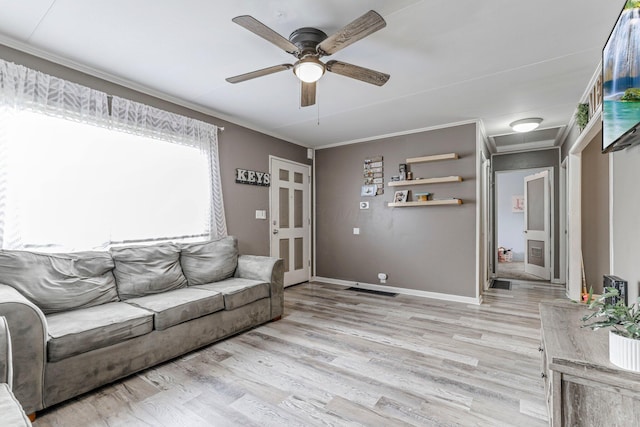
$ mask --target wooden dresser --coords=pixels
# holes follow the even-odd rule
[[[544,381],[551,426],[640,426],[640,374],[622,370],[609,362],[608,351],[608,330],[593,331],[588,328],[582,328],[581,317],[589,311],[585,306],[564,300],[540,302],[542,344],[540,348],[542,359],[542,374]]]

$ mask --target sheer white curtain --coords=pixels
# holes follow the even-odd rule
[[[146,105],[114,96],[112,100],[112,110],[111,115],[113,125],[121,129],[141,135],[164,140],[170,140],[175,143],[182,144],[199,149],[202,154],[206,159],[209,170],[209,192],[210,196],[208,218],[209,216],[208,233],[213,237],[223,237],[227,235],[226,220],[225,220],[218,151],[218,128],[213,125],[197,120],[162,110]]]
[[[0,60],[0,248],[18,248],[22,246],[20,209],[18,201],[22,196],[11,171],[18,169],[20,165],[13,164],[10,157],[16,145],[12,143],[12,127],[16,123],[18,112],[27,110],[77,121],[93,123],[97,125],[107,125],[109,121],[107,94],[54,77],[16,64]]]
[[[81,250],[103,248],[114,243],[225,236],[226,229],[219,171],[216,126],[119,98],[112,98],[113,117],[109,116],[108,98],[106,94],[14,64],[0,61],[0,248],[30,248],[52,250]]]

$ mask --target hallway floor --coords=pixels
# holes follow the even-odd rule
[[[539,277],[525,272],[524,267],[524,262],[499,262],[497,265],[496,274],[498,278],[509,279],[513,279],[535,281],[546,281]]]

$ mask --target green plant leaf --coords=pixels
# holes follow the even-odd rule
[[[633,339],[640,339],[640,297],[638,298],[637,303],[627,306],[620,297],[619,291],[615,288],[609,287],[604,289],[603,294],[591,301],[588,306],[592,311],[582,317],[583,327],[588,327],[594,330],[605,328],[611,328],[618,334]],[[614,304],[609,302],[615,297],[618,301]]]

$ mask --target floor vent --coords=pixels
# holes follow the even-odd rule
[[[512,290],[511,289],[511,281],[499,280],[494,279],[491,285],[491,288],[496,289]]]
[[[378,295],[381,296],[394,297],[398,295],[397,293],[387,292],[383,291],[373,290],[355,287],[350,287],[346,290]]]

